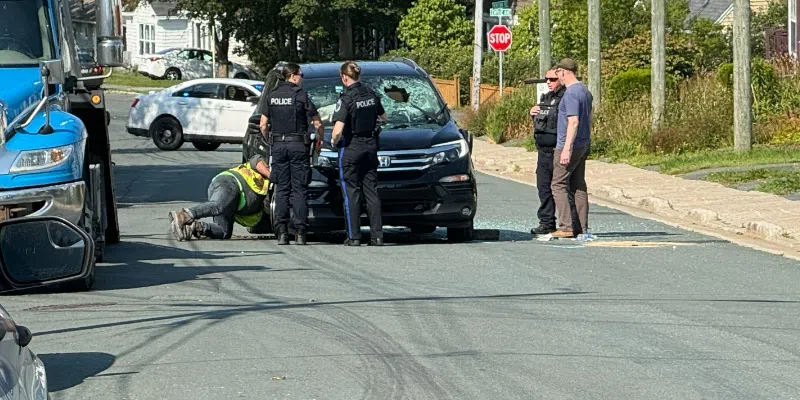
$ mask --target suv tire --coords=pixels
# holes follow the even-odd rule
[[[473,236],[474,230],[472,221],[470,221],[469,227],[463,228],[447,228],[447,237],[448,241],[453,242],[469,242],[473,240]]]

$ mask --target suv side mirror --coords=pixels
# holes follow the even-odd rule
[[[63,218],[52,216],[37,216],[12,219],[0,222],[0,277],[3,289],[20,290],[56,284],[88,277],[91,271],[94,254],[94,243],[85,231]]]

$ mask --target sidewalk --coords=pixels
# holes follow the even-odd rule
[[[589,160],[587,164],[587,182],[590,201],[596,204],[607,206],[681,227],[723,238],[741,244],[800,260],[800,202],[765,193],[741,191],[710,182],[684,179],[637,168],[624,164],[613,164]],[[500,146],[476,139],[472,156],[475,168],[484,173],[532,185],[536,184],[535,172],[537,160],[537,152],[527,152],[524,148]]]

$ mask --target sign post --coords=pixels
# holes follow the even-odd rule
[[[511,47],[512,41],[512,32],[504,25],[495,25],[488,31],[488,44],[494,51],[499,52],[499,70],[500,96],[503,97],[503,54]]]

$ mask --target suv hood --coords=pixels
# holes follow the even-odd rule
[[[416,127],[412,127],[404,129],[385,129],[380,133],[379,151],[385,151],[427,149],[437,144],[439,144],[453,141],[464,138],[453,121],[441,127],[428,128]],[[331,131],[326,129],[325,138],[326,148],[331,151],[330,146]]]
[[[0,68],[0,79],[3,83],[0,87],[0,100],[4,103],[7,110],[7,120],[9,123],[21,113],[26,108],[40,100],[42,95],[42,86],[39,69],[31,67],[29,68]]]

